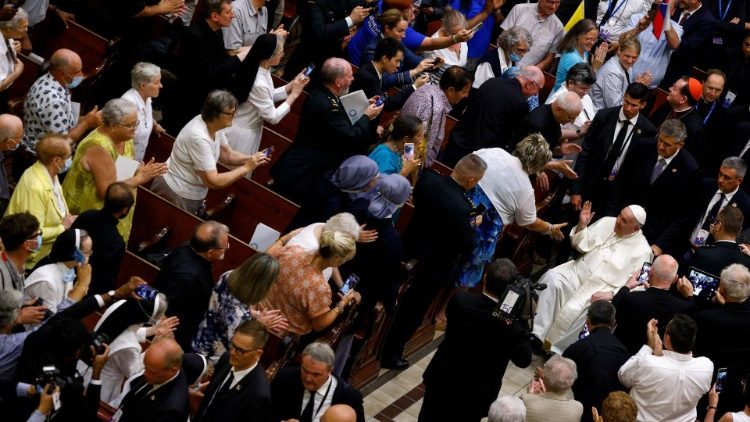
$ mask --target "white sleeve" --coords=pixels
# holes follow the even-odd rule
[[[626,361],[618,371],[618,377],[623,386],[627,388],[632,388],[637,382],[640,376],[640,361],[647,356],[651,355],[653,352],[651,348],[647,345],[643,345],[637,353]]]
[[[257,109],[262,119],[270,124],[276,124],[291,111],[289,105],[285,102],[278,107],[275,107],[274,100],[275,91],[261,83],[261,84],[255,83],[249,94],[248,101],[251,105]]]
[[[489,63],[485,62],[480,64],[477,68],[475,72],[475,76],[474,81],[472,87],[477,89],[485,82],[489,79],[495,77],[492,67]]]
[[[210,143],[211,141],[197,137],[194,137],[189,140],[190,144],[186,148],[194,164],[193,166],[196,171],[209,171],[216,170],[216,161]],[[217,141],[223,135],[223,131],[219,131],[215,136]]]
[[[533,190],[530,192],[524,192],[523,197],[519,199],[518,206],[515,211],[514,216],[516,223],[521,226],[525,226],[534,223],[537,217],[535,199]]]
[[[41,298],[43,301],[43,305],[53,312],[57,312],[57,307],[59,303],[57,300],[57,293],[52,284],[54,281],[46,280],[41,280],[25,288],[25,294],[26,298]]]

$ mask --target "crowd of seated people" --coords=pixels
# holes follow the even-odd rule
[[[368,358],[376,369],[402,370],[410,366],[409,355],[443,317],[446,334],[424,376],[425,397],[418,420],[505,421],[639,421],[750,420],[750,240],[750,185],[745,183],[750,147],[750,9],[740,0],[616,0],[587,3],[571,0],[540,0],[531,4],[490,0],[275,1],[239,0],[5,0],[0,6],[0,279],[0,413],[12,421],[164,420],[365,421],[357,371]],[[507,362],[528,367],[534,353],[546,361],[520,398],[499,395]]]

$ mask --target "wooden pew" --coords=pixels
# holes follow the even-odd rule
[[[158,267],[130,251],[126,251],[121,264],[116,281],[116,286],[120,286],[128,282],[131,276],[136,276],[140,277],[150,284],[153,283],[159,271]]]
[[[660,108],[663,104],[667,102],[667,92],[661,89],[662,88],[657,88],[654,92],[655,97],[653,105],[650,112],[649,111],[649,116],[653,115],[654,112]]]
[[[18,58],[24,64],[24,69],[22,73],[8,89],[8,108],[11,113],[23,119],[23,107],[27,93],[38,77],[41,76],[41,66],[33,61],[26,55],[19,53]]]
[[[35,27],[31,36],[34,52],[44,58],[49,59],[54,52],[62,47],[75,51],[81,57],[83,64],[83,74],[89,76],[95,74],[103,64],[105,60],[109,41],[92,31],[73,21],[69,21],[67,29],[57,19],[49,19]]]
[[[274,151],[271,157],[271,162],[267,165],[257,168],[252,174],[251,179],[264,186],[267,186],[272,181],[272,177],[270,173],[270,169],[274,163],[292,144],[291,140],[272,129],[268,127],[264,127],[260,143],[259,149],[263,150],[269,147],[273,147]]]

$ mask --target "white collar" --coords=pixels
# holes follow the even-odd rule
[[[382,79],[382,75],[378,69],[375,63],[375,61],[372,61],[373,67],[376,72],[377,75],[379,80]]]
[[[715,194],[725,195],[728,201],[738,192],[739,188],[739,186],[732,191],[727,193],[724,192],[719,189],[717,189],[717,191]]]
[[[163,383],[153,385],[152,388],[149,393],[152,393],[161,387],[169,383],[179,376],[181,372],[181,370],[180,370],[172,377]]]
[[[628,120],[624,114],[622,107],[621,107],[619,112],[618,121],[627,120],[630,122],[633,127],[636,125],[638,118],[639,114],[636,114],[633,118],[629,119]]]
[[[665,160],[666,164],[665,168],[666,168],[680,151],[680,149],[678,149],[672,156],[668,157],[663,157],[659,155],[657,161],[662,158]]]
[[[234,378],[234,383],[236,383],[240,381],[248,374],[254,370],[258,364],[258,362],[255,363],[255,364],[248,368],[243,370],[235,370],[233,366],[230,372],[233,374]]]
[[[491,300],[496,303],[499,303],[499,299],[493,297],[488,294],[484,291],[483,290],[482,294]]]
[[[325,394],[333,380],[333,375],[331,374],[326,382],[323,384],[321,386],[317,391],[316,389],[316,394],[320,394],[321,396],[325,395]]]

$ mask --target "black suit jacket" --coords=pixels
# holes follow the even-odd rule
[[[600,408],[603,400],[611,392],[617,390],[624,390],[618,379],[618,370],[631,356],[625,347],[612,333],[608,327],[600,327],[591,331],[589,336],[574,343],[565,350],[563,356],[576,362],[578,377],[572,388],[576,400],[580,402],[586,410],[594,406]],[[591,412],[583,411],[582,421],[592,421]]]
[[[403,86],[400,90],[396,90],[396,95],[390,96],[387,92],[383,90],[382,79],[378,74],[370,60],[361,67],[354,76],[354,80],[350,88],[350,93],[359,90],[363,90],[366,97],[371,98],[374,96],[380,96],[384,97],[384,111],[394,111],[398,110],[402,107],[409,95],[414,92],[414,88],[411,84]],[[376,130],[381,120],[382,115],[378,115],[370,125],[371,136],[376,139]]]
[[[673,84],[675,80],[684,75],[690,75],[692,66],[702,55],[702,49],[707,46],[713,33],[715,25],[713,16],[711,12],[708,8],[703,6],[690,16],[683,25],[683,33],[680,43],[679,48],[673,52],[663,80],[661,86],[667,88]],[[679,19],[680,11],[674,14],[675,20]]]
[[[582,195],[584,200],[598,199],[600,203],[594,205],[606,208],[606,203],[602,203],[606,198],[592,198],[592,194],[597,190],[597,185],[608,178],[611,169],[604,169],[604,162],[607,155],[614,142],[614,135],[619,116],[621,105],[601,110],[597,112],[582,143],[582,150],[576,159],[575,170],[579,177],[572,182],[571,193]],[[640,113],[636,124],[633,130],[628,151],[632,150],[634,146],[655,135],[655,128],[645,115]]]
[[[270,385],[266,377],[264,368],[259,364],[234,387],[222,393],[215,392],[222,386],[232,367],[228,360],[228,352],[221,357],[215,368],[212,380],[204,392],[204,397],[193,421],[198,422],[207,422],[211,421],[222,422],[239,421],[246,422],[263,422],[270,421],[270,412],[271,390]],[[209,400],[214,398],[209,408]]]
[[[272,399],[271,408],[272,420],[275,421],[285,420],[293,418],[299,419],[302,409],[302,402],[304,394],[304,388],[301,382],[299,367],[282,369],[274,379],[271,384]],[[352,387],[337,376],[333,375],[336,379],[338,384],[333,392],[331,405],[340,404],[344,404],[348,405],[354,409],[357,415],[357,422],[364,422],[365,420],[362,395],[358,390]],[[325,412],[321,411],[320,416]]]
[[[490,406],[499,393],[505,371],[509,361],[522,368],[527,367],[531,361],[531,348],[525,338],[523,325],[517,321],[510,325],[491,315],[497,304],[484,294],[476,295],[458,290],[447,305],[446,312],[448,319],[445,336],[423,376],[427,391],[450,392],[451,403],[443,403],[444,406],[460,406],[469,410],[479,418],[486,416]]]
[[[188,386],[185,374],[181,371],[176,378],[140,399],[133,396],[146,383],[142,375],[132,381],[130,392],[124,397],[120,407],[122,414],[119,422],[173,422],[186,420],[189,414],[188,395]]]
[[[614,197],[615,208],[610,207],[610,213],[613,215],[624,207],[633,204],[643,205],[647,213],[646,223],[642,229],[649,244],[655,244],[668,254],[678,257],[685,251],[686,245],[685,239],[689,237],[691,229],[691,223],[694,219],[694,208],[691,204],[700,188],[701,174],[700,169],[690,153],[681,148],[654,183],[650,184],[651,175],[658,158],[655,140],[650,140],[636,146],[625,160],[615,182]]]
[[[732,142],[723,156],[725,157],[730,156],[740,156],[745,147],[750,141],[750,122],[744,122],[737,125],[734,137]],[[746,177],[743,181],[742,188],[745,192],[750,192],[750,177]],[[745,161],[746,163],[750,162],[750,149],[741,156]]]
[[[703,178],[700,201],[696,201],[696,213],[693,227],[701,223],[701,219],[708,211],[708,206],[718,190],[717,182],[715,178]],[[726,206],[732,206],[737,208],[746,216],[750,216],[750,196],[740,188]],[[743,222],[743,229],[750,227],[750,217]]]
[[[664,328],[675,313],[695,314],[696,306],[692,298],[688,299],[679,298],[669,291],[652,287],[644,291],[631,292],[627,287],[622,287],[615,296],[612,303],[616,306],[617,324],[614,334],[625,346],[630,355],[634,355],[646,341],[646,325],[653,317],[658,320],[660,333],[664,334]]]
[[[741,252],[738,244],[733,242],[720,241],[713,244],[698,248],[695,253],[685,265],[682,273],[686,274],[691,266],[716,276],[720,276],[722,270],[731,264],[738,263],[750,268],[750,257]]]
[[[687,134],[685,141],[684,149],[688,151],[696,161],[700,163],[702,168],[708,157],[708,151],[704,137],[703,119],[697,109],[693,108],[681,115],[680,121],[686,126]],[[667,119],[673,110],[669,103],[665,103],[651,115],[651,119],[659,128]]]
[[[517,144],[526,136],[533,133],[541,133],[552,149],[559,145],[561,140],[561,127],[559,122],[557,122],[552,111],[552,104],[544,104],[536,108],[531,112],[525,116],[521,129],[516,132],[514,138],[513,147]]]
[[[118,221],[113,215],[102,210],[91,210],[81,213],[70,228],[85,229],[91,237],[93,246],[93,253],[89,260],[92,270],[91,282],[88,293],[92,294],[103,293],[116,288],[117,269],[119,269],[125,252],[125,243],[117,228]]]
[[[192,350],[191,342],[196,333],[208,306],[213,286],[213,277],[211,263],[199,255],[188,245],[183,245],[174,249],[162,262],[161,270],[157,276],[154,285],[156,289],[165,294],[169,302],[166,314],[170,316],[177,316],[180,322],[174,334],[176,340],[185,352]]]

